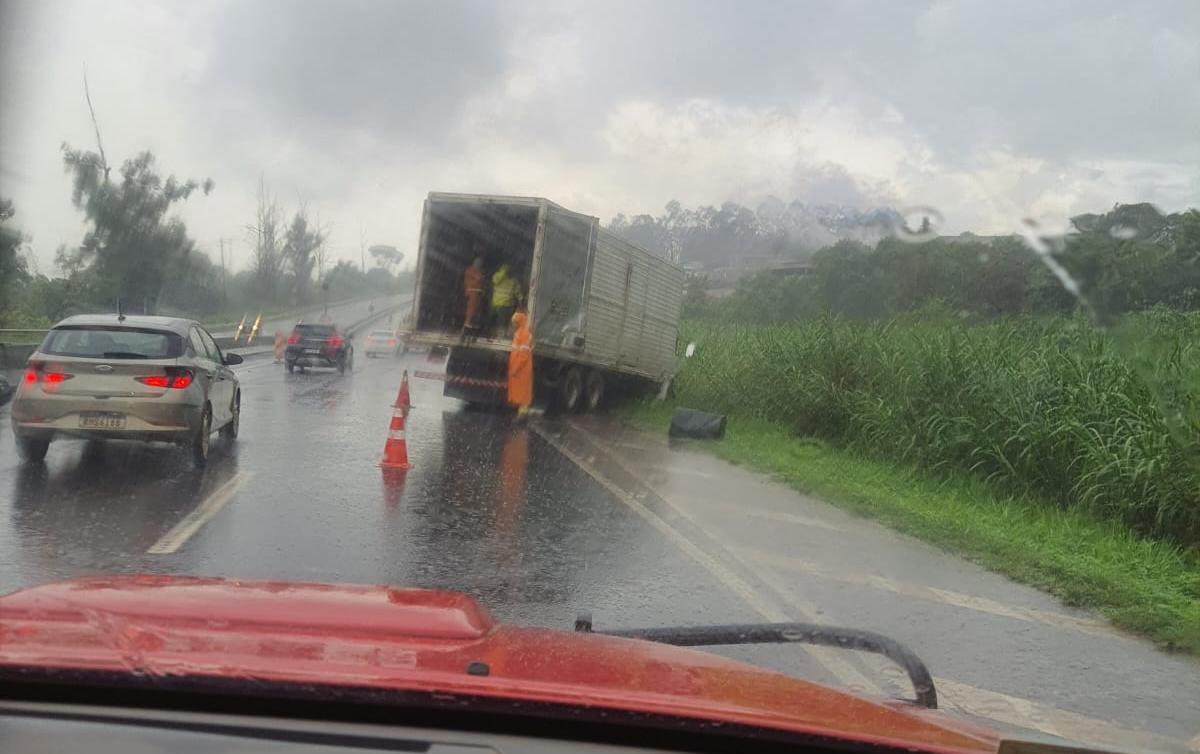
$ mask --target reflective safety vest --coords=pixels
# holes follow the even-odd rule
[[[514,306],[519,302],[521,295],[521,288],[516,279],[508,275],[498,271],[493,277],[491,304],[493,308]]]

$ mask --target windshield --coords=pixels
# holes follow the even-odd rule
[[[940,716],[1127,751],[1189,751],[1200,738],[1200,2],[706,1],[351,2],[3,0],[0,24],[0,593],[95,576],[218,577],[240,584],[311,582],[464,593],[502,625],[567,631],[587,612],[593,631],[793,623],[850,629],[838,639],[794,627],[733,631],[763,642],[699,647],[702,652],[865,698],[929,702],[896,662],[844,637],[881,634],[929,667]],[[236,605],[251,623],[328,621],[354,651],[318,641],[301,651],[246,637],[253,656],[206,658],[228,672],[293,651],[295,678],[320,684],[340,659],[385,685],[407,682],[422,606],[358,612],[309,592],[289,603],[265,586],[237,593],[155,598],[219,631]],[[516,641],[481,661],[480,684],[621,682],[625,700],[652,694],[703,700],[712,715],[790,695],[797,686],[756,695],[729,677],[628,649],[603,660],[627,675],[579,669],[594,641],[535,651]],[[850,712],[825,719],[860,736],[899,734],[903,726]],[[139,661],[210,639],[173,635]],[[775,721],[826,707],[799,704],[755,718]],[[117,646],[94,618],[97,646]],[[0,667],[7,635],[0,601]]]
[[[47,355],[116,359],[167,359],[181,356],[183,349],[182,337],[174,333],[146,329],[94,326],[68,326],[53,329],[48,333],[39,350]]]

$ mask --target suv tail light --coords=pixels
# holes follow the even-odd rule
[[[331,348],[340,348],[343,344],[343,338],[335,335],[331,336],[327,339],[327,345]]]
[[[141,376],[134,378],[138,381],[149,386],[162,388],[185,389],[193,382],[193,373],[188,369],[173,367],[167,367],[167,374]]]
[[[286,342],[290,345],[294,345],[300,343],[300,334],[293,332],[288,337]]]

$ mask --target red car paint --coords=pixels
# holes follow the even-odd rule
[[[931,752],[994,752],[998,744],[997,733],[899,702],[866,699],[703,652],[641,641],[563,631],[498,625],[472,598],[458,593],[385,587],[158,576],[130,576],[72,580],[19,591],[0,598],[0,668],[18,666],[117,671],[366,687],[480,696],[658,714],[893,745]],[[489,665],[489,676],[470,675],[465,668],[476,661]]]

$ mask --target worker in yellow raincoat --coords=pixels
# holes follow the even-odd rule
[[[514,311],[523,302],[523,293],[519,281],[513,277],[507,264],[501,264],[492,277],[491,311],[493,335],[503,337],[505,329],[509,324]]]
[[[524,419],[532,402],[533,388],[532,334],[529,328],[528,318],[525,312],[519,311],[512,315],[512,324],[514,330],[508,364],[508,377],[507,382],[508,402],[518,408],[518,416]]]

